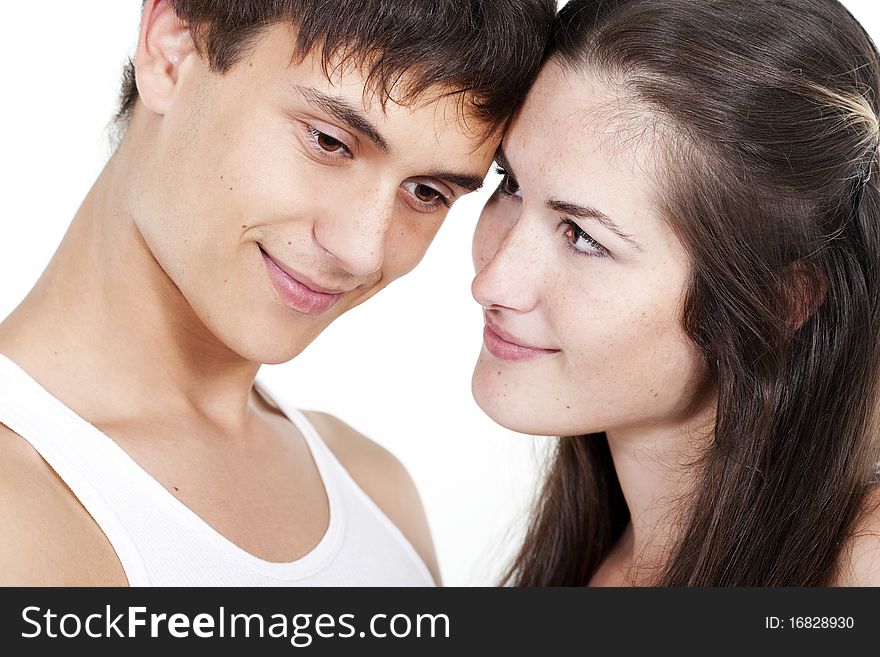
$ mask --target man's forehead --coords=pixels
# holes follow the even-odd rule
[[[434,122],[439,125],[448,125],[471,137],[477,150],[485,142],[500,141],[501,127],[490,124],[479,115],[481,100],[473,92],[446,84],[423,85],[425,71],[418,67],[398,72],[392,76],[383,76],[381,54],[350,52],[324,53],[319,46],[304,54],[296,52],[296,35],[291,25],[279,25],[268,28],[255,45],[252,64],[273,69],[283,77],[286,90],[302,97],[308,96],[311,102],[327,106],[329,98],[343,103],[350,109],[375,116],[404,112],[425,116],[426,109],[435,114]]]
[[[413,139],[433,135],[438,147],[446,140],[452,138],[459,142],[467,142],[468,155],[486,151],[492,153],[501,139],[501,130],[488,125],[468,110],[467,101],[455,94],[440,90],[401,102],[393,98],[383,98],[363,87],[364,81],[360,75],[352,75],[342,82],[324,79],[318,82],[300,79],[294,76],[287,86],[290,95],[332,117],[359,132],[383,152],[392,153],[397,148],[405,148]],[[401,128],[405,131],[404,140],[392,134]]]

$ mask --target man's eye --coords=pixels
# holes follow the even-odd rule
[[[342,142],[341,142],[326,134],[312,128],[311,131],[316,142],[322,149],[328,152],[335,152],[346,147]]]
[[[402,183],[401,187],[404,191],[411,207],[420,212],[431,212],[441,207],[450,207],[452,203],[451,196],[447,196],[444,192],[426,183],[422,183],[416,180],[407,180]]]
[[[307,124],[307,140],[311,148],[319,154],[339,156],[351,157],[351,151],[343,142]]]
[[[442,195],[438,191],[427,185],[423,184],[419,184],[414,187],[413,194],[420,200],[427,203],[439,200]]]

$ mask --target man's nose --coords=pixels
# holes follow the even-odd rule
[[[380,270],[384,261],[386,236],[393,219],[396,207],[397,191],[379,190],[374,189],[354,196],[349,195],[350,202],[334,204],[326,214],[316,220],[313,229],[315,239],[321,247],[334,257],[341,267],[353,276],[366,277]]]

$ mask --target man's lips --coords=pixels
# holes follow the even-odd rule
[[[273,258],[261,247],[259,247],[264,256],[269,258],[272,262],[277,267],[285,274],[313,291],[318,293],[334,295],[342,294],[351,290],[347,289],[335,289],[319,285],[309,278],[302,274],[294,270],[283,263]]]
[[[264,250],[260,248],[261,254],[266,265],[270,280],[284,303],[295,310],[311,315],[319,315],[332,308],[341,297],[344,291],[332,291],[315,283],[277,262]]]

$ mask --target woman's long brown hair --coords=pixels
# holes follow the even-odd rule
[[[857,524],[878,471],[877,406],[880,363],[880,192],[878,188],[878,53],[870,38],[843,6],[831,0],[572,0],[557,17],[551,62],[576,75],[601,75],[660,124],[663,172],[655,191],[665,216],[689,254],[692,272],[681,323],[705,359],[717,408],[714,436],[695,467],[696,484],[680,515],[674,550],[649,583],[662,586],[823,586],[838,581],[842,553]],[[504,579],[507,584],[527,586],[574,586],[587,584],[629,523],[629,515],[604,433],[559,439],[523,545]]]

